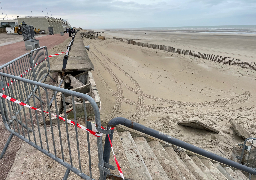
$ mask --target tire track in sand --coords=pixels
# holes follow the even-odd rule
[[[171,100],[158,97],[143,93],[139,84],[132,76],[115,63],[111,61],[109,57],[98,50],[97,45],[104,46],[110,43],[95,44],[90,41],[90,45],[92,45],[95,51],[95,53],[91,51],[90,52],[100,63],[108,72],[112,77],[116,84],[118,89],[115,95],[117,98],[110,117],[114,117],[122,112],[120,110],[122,102],[131,105],[136,105],[136,110],[134,114],[129,117],[132,121],[138,122],[142,117],[163,114],[167,114],[172,112],[173,108],[181,108],[194,107],[198,108],[207,106],[212,107],[216,106],[221,107],[225,107],[233,104],[242,103],[249,99],[251,93],[247,91],[246,92],[237,96],[230,98],[219,99],[212,101],[207,101],[199,103],[184,102]],[[125,83],[112,71],[111,64],[115,67],[131,80],[130,81],[135,85],[135,88],[131,87],[126,83]],[[128,98],[123,96],[122,84],[131,92],[138,96],[136,103]],[[144,105],[144,98],[150,99],[154,101],[162,103],[164,102],[168,104],[168,106],[164,107],[153,105]]]

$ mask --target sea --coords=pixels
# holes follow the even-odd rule
[[[170,32],[175,32],[194,33],[212,33],[236,34],[249,34],[256,35],[256,25],[225,25],[221,26],[192,26],[174,27],[153,27],[135,28],[128,28],[124,30],[133,30],[137,31],[144,30],[151,31]]]

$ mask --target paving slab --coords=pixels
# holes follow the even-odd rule
[[[134,140],[139,151],[152,177],[152,179],[157,180],[169,180],[169,179],[166,173],[161,165],[158,160],[156,156],[148,144],[145,138],[143,137],[135,137]]]
[[[120,139],[120,137],[117,131],[115,133],[114,131],[112,143],[114,152],[117,160],[118,161],[124,176],[124,178],[128,179],[135,180],[135,179],[131,170],[129,166],[129,163],[126,157],[124,147],[123,149],[122,143]],[[113,165],[115,168],[115,170],[110,170],[111,173],[116,175],[120,175],[118,170],[117,167],[116,163],[114,159],[113,153],[111,151],[110,155],[109,164]]]
[[[244,175],[246,174],[244,174],[239,170],[234,170],[234,171],[241,180],[247,180],[248,178]]]
[[[70,78],[71,82],[71,86],[73,86],[73,88],[77,88],[82,86],[85,85],[73,76],[69,74],[67,76]]]
[[[123,147],[125,150],[125,154],[127,158],[129,165],[135,179],[142,180],[151,180],[152,178],[148,170],[142,157],[139,152],[135,143],[130,133],[126,131],[127,132],[124,132],[120,133],[120,137]]]
[[[147,143],[149,144],[149,145],[156,156],[159,162],[163,168],[170,179],[182,180],[182,179],[186,178],[182,173],[178,167],[174,162],[169,155],[158,141],[152,141]]]
[[[191,119],[178,122],[178,126],[179,125],[185,126],[197,129],[200,129],[208,131],[215,133],[219,133],[219,131],[216,127],[216,125],[215,125],[211,122],[206,120],[202,120],[198,118],[191,118]]]
[[[180,152],[180,156],[185,165],[187,166],[189,170],[193,173],[196,178],[196,179],[201,180],[208,180],[208,178],[206,174],[204,173],[203,172],[195,163],[186,153],[187,152]]]
[[[78,57],[73,56],[69,56],[66,67],[65,71],[67,72],[82,71],[90,71],[94,69],[94,67],[90,59],[85,57],[77,56]],[[63,67],[63,60],[64,56],[60,56],[59,58],[60,60],[55,62],[51,67],[51,72],[61,72]]]
[[[218,163],[214,163],[214,165],[225,177],[229,180],[234,180],[234,178],[227,172],[225,168],[224,168]]]
[[[236,180],[241,180],[241,179],[236,172],[234,172],[230,167],[226,167],[224,168],[230,175],[230,176]]]
[[[214,173],[215,178],[216,176],[218,180],[227,180],[227,179],[214,165],[209,159],[201,159],[201,162],[210,170],[213,175]]]
[[[197,179],[194,175],[187,167],[177,154],[173,149],[172,147],[166,147],[164,148],[169,155],[173,161],[177,166],[182,173],[182,174],[185,178],[187,180],[195,180]]]
[[[191,156],[191,158],[198,167],[207,175],[209,179],[214,180],[218,180],[217,177],[214,176],[214,174],[212,174],[210,170],[209,170],[207,166],[204,165],[199,158],[195,155],[193,156]]]

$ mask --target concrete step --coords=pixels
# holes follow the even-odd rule
[[[127,130],[126,132],[122,132],[119,134],[123,147],[124,148],[126,157],[127,157],[128,163],[133,174],[134,179],[139,180],[151,180],[152,178],[148,170],[142,157],[139,152],[137,147],[131,135]]]
[[[242,171],[238,170],[233,171],[239,176],[241,180],[247,180],[250,179],[246,177],[245,174],[242,173]]]
[[[135,137],[134,140],[139,151],[149,171],[152,178],[152,179],[156,180],[161,179],[165,180],[169,180],[169,179],[163,168],[159,162],[156,156],[148,144],[145,138],[143,137]]]
[[[230,175],[231,176],[236,180],[244,180],[244,177],[242,172],[240,171],[239,170],[233,171],[230,167],[226,167],[224,168]],[[249,178],[247,178],[245,177],[245,180]],[[239,173],[240,172],[242,173],[242,175]]]
[[[217,180],[217,177],[214,176],[214,174],[212,174],[210,170],[209,171],[208,167],[203,164],[199,158],[195,155],[193,156],[191,156],[191,158],[194,162],[203,172],[204,173],[206,174],[209,179],[213,180]]]
[[[232,178],[236,180],[240,179],[234,171],[229,167],[225,167],[224,169],[229,173]]]
[[[201,162],[210,170],[213,175],[214,173],[215,178],[216,176],[218,180],[227,180],[227,179],[214,165],[209,159],[201,159]]]
[[[219,163],[215,163],[214,165],[225,177],[229,180],[233,180],[235,179],[231,176],[230,175]]]
[[[186,153],[186,152],[183,151],[179,153],[180,156],[184,163],[188,168],[194,175],[197,178],[195,179],[202,180],[207,180],[209,179],[205,173],[203,173],[203,172],[195,163]]]
[[[155,141],[148,142],[149,145],[156,156],[159,162],[163,168],[170,179],[174,179],[179,180],[186,179],[185,175],[184,177],[183,175],[179,168],[171,158],[160,143],[161,142],[156,141]]]
[[[173,149],[172,147],[166,147],[164,148],[166,152],[167,152],[169,156],[173,161],[179,169],[182,174],[184,178],[182,179],[191,180],[197,180],[197,179],[192,172],[188,169],[184,163]]]
[[[116,158],[118,161],[124,176],[127,179],[135,179],[131,170],[128,163],[127,163],[128,161],[126,157],[124,148],[123,147],[122,143],[120,139],[120,137],[117,131],[113,134],[112,146],[113,144],[114,151]],[[115,168],[115,170],[110,170],[111,173],[116,175],[120,175],[115,162],[113,153],[111,151],[110,155],[109,164],[113,165]]]

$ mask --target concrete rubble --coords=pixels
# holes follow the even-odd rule
[[[243,139],[249,138],[250,136],[250,134],[240,125],[234,120],[230,120],[230,121],[232,128],[236,134],[237,135]]]
[[[103,36],[100,34],[105,32],[101,32],[89,31],[83,31],[85,32],[81,32],[80,34],[83,39],[84,37],[86,38],[93,39],[97,39],[95,38],[99,39],[104,40],[106,39],[105,36]],[[120,38],[117,40],[123,41],[122,38]]]
[[[185,126],[197,129],[199,129],[212,132],[218,134],[219,132],[218,128],[217,130],[215,126],[215,124],[214,126],[211,122],[207,121],[197,118],[191,118],[191,119],[178,122],[178,125]]]

